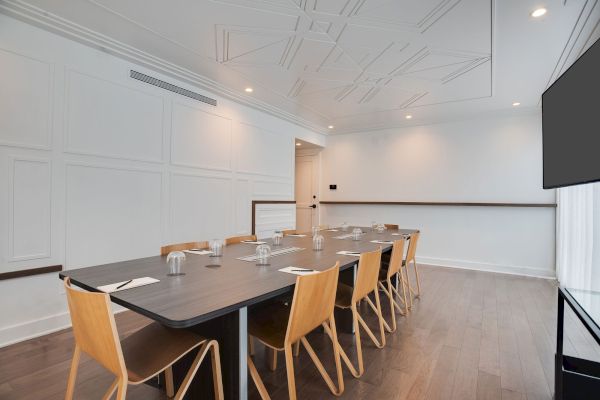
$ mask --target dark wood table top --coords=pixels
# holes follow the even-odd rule
[[[304,248],[304,250],[270,258],[270,266],[258,266],[253,262],[243,261],[236,258],[255,254],[256,245],[242,243],[224,247],[223,256],[219,258],[186,253],[186,259],[182,266],[185,275],[172,277],[167,275],[166,256],[156,256],[60,272],[60,278],[70,277],[73,284],[87,290],[96,291],[99,286],[146,276],[160,279],[158,283],[125,290],[111,294],[111,301],[142,314],[167,326],[178,328],[186,328],[239,309],[291,291],[296,281],[296,275],[277,271],[281,268],[291,266],[325,270],[339,261],[341,270],[352,267],[357,261],[358,257],[335,254],[342,250],[362,252],[376,250],[380,245],[384,251],[391,248],[391,244],[374,244],[370,240],[397,240],[399,236],[390,235],[397,232],[409,234],[417,231],[413,229],[387,230],[381,234],[374,232],[369,228],[362,228],[365,233],[360,241],[350,239],[336,239],[332,237],[351,233],[351,229],[345,232],[320,231],[325,238],[323,251],[312,251],[312,235],[301,238],[285,236],[281,246],[272,246],[272,250],[293,246]]]

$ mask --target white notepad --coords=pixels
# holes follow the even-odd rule
[[[184,250],[185,253],[187,253],[199,255],[211,255],[212,253],[212,251],[208,250]]]
[[[316,273],[317,271],[310,269],[299,267],[290,266],[288,267],[282,268],[277,271],[298,275],[307,275]]]
[[[395,236],[400,236],[407,237],[411,236],[409,234],[399,233],[393,233],[390,235]]]
[[[393,242],[391,241],[377,240],[374,240],[370,241],[371,243],[386,244],[393,244]]]
[[[308,235],[304,234],[289,234],[285,236],[294,237],[305,237]]]
[[[340,230],[336,229],[327,229],[328,232],[337,232]]]
[[[136,278],[126,285],[118,289],[116,288],[128,281],[123,281],[111,284],[100,286],[96,288],[103,292],[108,293],[112,293],[133,288],[147,285],[159,282],[159,280],[154,278],[148,277],[143,277],[139,278]]]
[[[356,252],[341,250],[343,251],[339,251],[335,254],[342,255],[351,256],[360,257],[360,253]]]
[[[263,244],[267,244],[266,243],[265,241],[253,241],[247,240],[249,241],[242,241],[242,243],[251,244],[259,245]]]

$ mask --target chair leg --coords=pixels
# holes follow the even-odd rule
[[[166,393],[169,398],[173,397],[175,393],[174,389],[173,376],[172,366],[168,366],[165,370],[165,381]]]
[[[269,361],[269,368],[271,371],[275,371],[277,368],[277,354],[278,356],[277,350],[276,350],[272,348],[267,348],[267,351],[270,352]]]
[[[373,304],[373,303],[369,297],[368,296],[364,299],[366,299],[367,303],[370,307],[375,313],[375,314],[379,316],[380,313],[379,313],[375,304]],[[392,332],[392,329],[384,319],[383,322],[385,328],[388,332]]]
[[[387,294],[389,298],[390,302],[390,308],[391,314],[392,324],[390,332],[395,332],[397,328],[397,325],[395,313],[396,302],[394,300],[394,296],[392,283],[390,278],[388,278],[387,281],[388,288],[388,292]]]
[[[116,400],[124,400],[126,399],[127,385],[128,385],[127,380],[122,378],[119,383],[117,393]]]
[[[299,341],[294,344],[294,356],[297,357],[299,356],[300,352],[300,346],[301,342]]]
[[[338,388],[336,388],[331,378],[325,369],[322,363],[312,347],[306,338],[302,336],[301,341],[308,353],[311,359],[317,368],[323,379],[324,379],[332,394],[338,396],[342,394],[344,389],[343,378],[341,374],[341,363],[339,355],[339,350],[336,344],[337,337],[335,333],[331,338],[334,345],[334,356],[336,363],[336,370],[338,377]],[[333,330],[335,332],[335,324]]]
[[[107,391],[104,395],[102,399],[103,400],[109,400],[112,396],[119,385],[122,379],[121,379],[117,377],[113,382]]]
[[[284,351],[285,353],[286,368],[288,384],[289,400],[296,400],[297,398],[296,393],[295,380],[293,360],[293,351],[291,345],[287,344]]]
[[[383,319],[381,311],[378,290],[375,290],[376,305],[374,305],[368,296],[364,298],[376,314],[378,316],[380,328],[380,339],[377,339],[362,317],[357,313],[360,323],[371,339],[375,345],[379,348],[383,348],[385,345],[385,332],[384,325],[387,326],[387,323]]]
[[[180,400],[184,397],[191,382],[204,358],[212,347],[216,347],[218,350],[218,343],[214,340],[203,342],[200,348],[196,357],[193,362],[178,390],[175,396],[175,400]]]
[[[211,347],[211,362],[213,381],[213,386],[216,400],[223,400],[224,396],[222,380],[222,375],[220,357],[219,349],[219,345],[217,341],[212,341],[213,345]]]
[[[75,347],[72,359],[70,371],[68,379],[67,388],[65,396],[65,400],[72,400],[73,396],[80,358],[81,352],[79,345],[76,344]]]
[[[409,304],[407,300],[407,293],[406,282],[404,278],[404,275],[402,267],[401,267],[399,272],[400,276],[399,280],[402,286],[403,300],[405,308],[405,312],[407,316],[409,312]],[[397,290],[396,289],[396,293],[399,297],[399,294]],[[410,291],[409,293],[409,298],[410,296]]]
[[[270,397],[258,372],[250,356],[247,357],[248,368],[252,379],[257,388],[257,389],[262,400],[270,400]]]
[[[402,268],[401,266],[401,272],[403,267],[404,268],[406,269],[406,282],[408,290],[408,296],[409,304],[408,308],[411,309],[412,307],[413,302],[412,301],[412,295],[413,291],[411,287],[410,278],[408,268],[406,263]]]
[[[415,259],[413,259],[412,262],[415,273],[417,286],[417,297],[420,297],[420,292],[421,294],[420,287],[420,279],[417,264]]]
[[[358,368],[359,369],[355,368],[346,353],[338,342],[338,346],[340,355],[342,359],[352,375],[357,378],[363,375],[364,371],[362,352],[361,336],[360,335],[359,316],[356,308],[356,304],[352,304],[351,308],[353,316],[353,324],[357,354]],[[325,324],[324,327],[329,336],[332,337],[332,333]]]

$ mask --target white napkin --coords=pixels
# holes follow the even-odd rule
[[[138,278],[134,279],[126,285],[118,289],[116,288],[128,281],[123,281],[111,284],[100,286],[96,288],[103,292],[108,293],[112,293],[133,288],[147,285],[159,282],[159,280],[154,278],[148,277]]]
[[[212,254],[212,251],[208,250],[184,250],[185,253],[187,253],[199,255],[208,255]]]
[[[285,236],[296,237],[305,237],[308,235],[304,234],[289,234]]]
[[[326,231],[331,232],[337,232],[340,230],[336,229],[329,229]]]
[[[298,275],[307,275],[316,273],[317,271],[310,269],[299,267],[290,266],[288,267],[282,268],[277,271]]]
[[[393,242],[391,241],[377,240],[374,240],[370,241],[371,243],[386,244],[393,244]]]
[[[393,233],[390,235],[397,236],[401,236],[406,237],[410,236],[410,235],[402,233]]]
[[[253,241],[247,240],[249,241],[242,241],[242,243],[251,244],[259,245],[263,244],[267,244],[266,243],[265,241]]]
[[[341,250],[343,251],[339,251],[335,254],[350,256],[360,257],[360,253],[356,252]]]

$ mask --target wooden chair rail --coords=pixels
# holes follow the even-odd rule
[[[556,208],[556,203],[513,203],[491,202],[428,202],[406,201],[320,201],[320,204],[329,205],[393,205],[416,206],[449,206],[472,207],[515,207],[538,208]]]
[[[51,265],[53,266],[39,267],[31,268],[22,270],[10,271],[11,272],[0,273],[0,281],[10,279],[30,276],[50,273],[55,272],[59,272],[63,270],[63,265]]]

